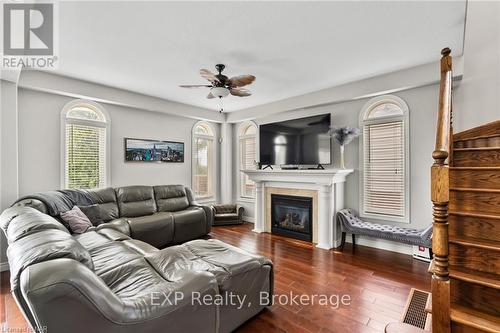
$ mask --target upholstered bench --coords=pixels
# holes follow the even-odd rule
[[[355,235],[363,235],[390,240],[407,244],[412,245],[422,246],[430,248],[432,245],[431,239],[432,233],[432,225],[424,229],[403,228],[397,226],[373,223],[364,221],[354,214],[356,213],[349,209],[344,209],[338,212],[337,217],[341,227],[342,233],[341,250],[344,247],[346,235],[348,233],[352,234],[352,243],[355,244]]]

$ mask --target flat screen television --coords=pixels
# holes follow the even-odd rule
[[[261,125],[260,128],[260,161],[261,165],[287,165],[291,166],[306,165],[331,164],[331,138],[329,134],[331,122],[331,114],[323,114],[314,116]]]

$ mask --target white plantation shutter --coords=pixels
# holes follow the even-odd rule
[[[107,139],[109,122],[108,124],[106,117],[98,105],[90,102],[82,102],[78,101],[70,102],[71,106],[63,108],[64,129],[64,182],[63,186],[66,188],[90,189],[103,187],[107,186]]]
[[[405,164],[404,130],[403,121],[395,121],[386,123],[372,124],[364,125],[364,213],[390,215],[397,217],[405,217],[405,172],[404,168]]]
[[[257,125],[250,121],[240,125],[238,134],[239,140],[239,170],[255,169],[254,162],[256,159]],[[240,171],[239,194],[241,198],[255,198],[255,183],[244,173]]]
[[[253,137],[240,138],[240,169],[253,169],[256,153],[256,139],[254,135]],[[255,185],[253,181],[245,174],[241,172],[241,181],[240,185],[242,197],[255,197]]]
[[[74,188],[87,189],[105,187],[105,157],[106,129],[102,127],[98,127],[78,124],[66,124],[66,162],[67,188]]]
[[[361,198],[361,216],[371,218],[378,218],[398,222],[409,222],[409,163],[408,148],[409,142],[408,105],[400,98],[391,94],[374,98],[367,103],[362,111],[361,124],[363,128],[363,144],[360,154],[361,164],[363,171],[360,184]]]

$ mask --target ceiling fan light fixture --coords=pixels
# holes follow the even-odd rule
[[[215,97],[223,98],[224,97],[228,96],[230,91],[227,88],[223,87],[213,87],[211,90],[211,94]]]

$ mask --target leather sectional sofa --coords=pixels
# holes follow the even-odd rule
[[[34,329],[55,332],[230,332],[266,307],[273,292],[273,266],[267,258],[252,254],[214,239],[199,239],[183,242],[208,234],[213,219],[210,208],[199,205],[193,200],[189,189],[172,185],[150,187],[146,186],[99,190],[88,193],[93,201],[99,203],[107,222],[78,235],[73,235],[58,220],[46,213],[53,212],[58,205],[48,206],[43,196],[26,197],[1,214],[0,223],[9,243],[7,251],[11,274],[11,289],[17,303]]]
[[[123,231],[130,232],[131,238],[138,239],[160,248],[168,245],[180,243],[201,237],[209,233],[213,222],[213,213],[210,207],[201,205],[195,201],[191,190],[181,185],[163,185],[159,186],[132,186],[91,190],[70,190],[43,192],[27,196],[17,201],[14,206],[28,205],[57,218],[60,212],[71,209],[75,205],[82,205],[95,204],[99,206],[100,214],[103,221],[107,223],[113,223]]]

